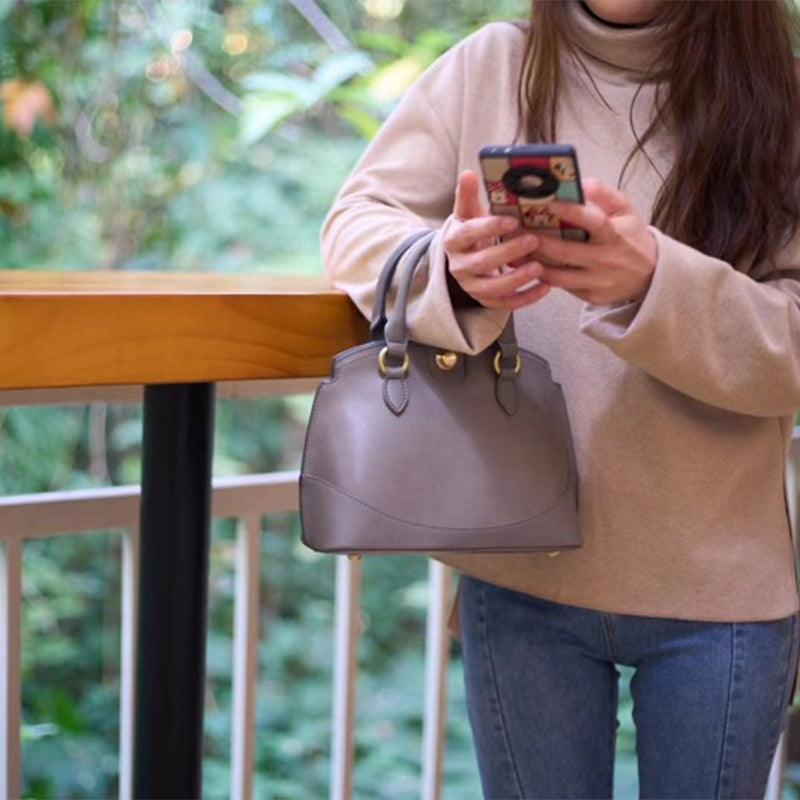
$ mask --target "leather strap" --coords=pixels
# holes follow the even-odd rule
[[[421,229],[405,237],[391,252],[385,262],[377,281],[372,314],[370,322],[370,340],[379,340],[383,338],[384,329],[387,321],[386,310],[388,293],[397,268],[403,257],[413,244],[425,236],[431,234],[430,229]]]
[[[498,351],[496,363],[497,367],[496,394],[499,405],[509,414],[514,414],[517,409],[516,375],[520,365],[518,361],[519,357],[519,351],[514,328],[513,314],[511,314],[502,332],[496,341]]]
[[[430,231],[424,236],[417,239],[409,249],[392,311],[388,315],[384,333],[389,356],[395,359],[399,357],[401,361],[406,351],[408,340],[406,313],[411,284],[417,268],[428,251],[434,232]]]
[[[405,366],[408,343],[406,320],[406,309],[411,281],[415,271],[427,252],[436,232],[428,231],[414,238],[408,250],[405,267],[392,310],[389,314],[383,329],[383,337],[385,341],[385,368],[383,394],[384,400],[388,408],[397,416],[403,412],[408,402],[408,392]]]

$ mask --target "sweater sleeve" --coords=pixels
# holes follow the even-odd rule
[[[447,261],[442,242],[451,223],[455,188],[461,166],[458,149],[462,94],[466,89],[467,53],[480,33],[464,41],[440,58],[409,90],[381,128],[341,190],[324,223],[321,238],[323,262],[335,288],[345,291],[364,315],[370,316],[374,295],[375,280],[388,253],[409,233],[422,227],[438,230],[425,261],[417,270],[409,302],[408,317],[410,337],[420,342],[473,354],[481,351],[499,336],[508,314],[461,302],[454,303],[447,281]]]
[[[728,263],[704,255],[652,228],[658,244],[658,258],[651,286],[642,302],[614,307],[584,306],[580,329],[621,357],[678,391],[713,406],[752,416],[780,416],[794,413],[800,406],[800,282],[796,266],[800,263],[800,241],[794,240],[782,253],[783,268],[760,281],[733,269]]]

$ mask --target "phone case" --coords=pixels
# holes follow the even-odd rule
[[[577,158],[574,148],[568,145],[519,145],[515,146],[490,146],[480,149],[479,157],[492,214],[516,216],[524,227],[537,229],[538,233],[573,240],[586,241],[586,232],[563,221],[550,211],[549,202],[554,199],[569,202],[583,202]]]

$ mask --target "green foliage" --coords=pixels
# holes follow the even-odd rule
[[[69,488],[80,478],[85,461],[81,456],[81,446],[85,438],[83,419],[85,411],[81,409],[62,407],[27,409],[0,409],[0,434],[3,444],[0,448],[0,491],[4,494],[14,494],[45,491],[57,488]]]
[[[296,515],[268,519],[262,538],[262,606],[257,695],[256,796],[281,798],[322,797],[328,795],[333,634],[334,559],[311,553],[301,546]],[[423,699],[421,654],[424,646],[424,604],[416,588],[425,577],[428,563],[420,557],[366,559],[362,592],[363,626],[359,655],[358,725],[356,729],[357,795],[386,799],[413,796],[418,789]],[[219,761],[227,759],[230,724],[230,631],[233,597],[232,571],[234,531],[231,526],[217,527],[212,546],[213,560],[219,567],[212,582],[208,655],[209,701],[207,708],[204,792],[207,797],[223,797],[228,790],[229,774]],[[454,666],[450,692],[456,706],[447,736],[462,768],[451,776],[451,787],[471,787],[465,796],[477,796],[474,765],[467,755],[471,747],[463,707],[463,692]]]
[[[5,124],[0,127],[0,267],[159,269],[238,271],[318,271],[319,263],[316,242],[320,221],[356,157],[405,87],[441,52],[469,30],[491,17],[522,15],[525,3],[518,0],[412,0],[406,3],[334,0],[314,6],[327,43],[289,0],[169,3],[154,0],[68,3],[44,0],[4,5],[0,37],[0,90]],[[15,114],[26,110],[37,119],[29,133]]]
[[[119,536],[108,533],[90,533],[50,540],[32,540],[25,543],[23,553],[22,664],[22,756],[25,797],[107,797],[115,793],[118,769],[117,744],[119,733],[119,632],[120,565]]]

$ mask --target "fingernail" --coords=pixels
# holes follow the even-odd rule
[[[504,217],[501,221],[501,228],[508,231],[515,230],[519,224],[516,218],[510,217]]]

